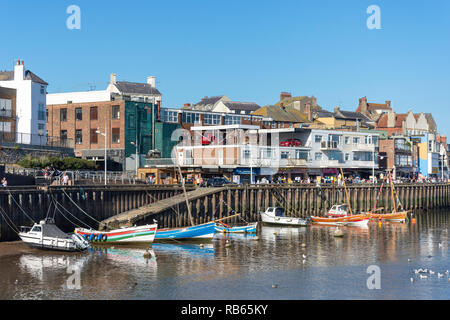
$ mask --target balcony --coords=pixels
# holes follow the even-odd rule
[[[354,151],[358,151],[373,152],[375,151],[375,145],[373,144],[356,144],[358,145],[353,145],[354,148],[353,149]]]
[[[13,117],[12,116],[12,110],[10,109],[0,109],[0,117],[9,118]]]
[[[336,141],[322,141],[321,144],[321,150],[338,150],[338,142]]]

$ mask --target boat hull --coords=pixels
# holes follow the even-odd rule
[[[312,216],[311,219],[312,223],[317,224],[331,225],[338,226],[344,225],[351,226],[367,226],[368,223],[370,219],[370,217],[364,214],[365,215],[356,215],[341,217],[322,217]]]
[[[163,229],[157,230],[155,238],[155,241],[174,240],[204,240],[213,239],[215,232],[215,222],[208,223],[194,226],[181,228]]]
[[[75,246],[72,240],[68,239],[57,239],[46,237],[42,238],[28,235],[25,233],[19,233],[19,236],[24,243],[29,247],[38,249],[42,250],[70,252],[81,252],[87,249],[87,248],[82,249]]]
[[[406,220],[407,216],[407,211],[402,211],[404,212],[390,213],[386,213],[376,214],[372,213],[370,216],[371,219],[379,220],[379,219],[388,221],[393,222],[403,222]]]
[[[264,212],[261,212],[261,219],[263,223],[267,224],[276,225],[297,226],[306,226],[308,225],[308,221],[304,219],[300,218],[288,217],[281,217],[273,216],[269,215]]]
[[[146,225],[137,227],[126,228],[109,231],[108,232],[91,230],[81,228],[77,228],[74,232],[80,235],[95,243],[102,244],[130,244],[151,243],[154,241],[157,230],[157,224],[150,225]],[[92,234],[94,237],[90,239]],[[102,238],[98,239],[100,235]]]
[[[216,224],[215,229],[216,232],[225,233],[256,233],[257,227],[257,223],[251,223],[251,224],[244,226],[240,226],[228,227],[221,224]]]

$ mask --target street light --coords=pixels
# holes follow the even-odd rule
[[[102,133],[97,127],[96,133],[99,134],[103,135],[105,138],[105,148],[104,165],[104,181],[105,187],[107,184],[107,136],[106,117],[105,120],[105,133]]]

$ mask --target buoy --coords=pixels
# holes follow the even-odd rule
[[[337,237],[343,237],[344,235],[344,233],[341,229],[337,228],[336,228],[334,232],[334,236]]]
[[[144,254],[144,258],[148,259],[151,258],[151,254],[147,249],[146,252]]]
[[[202,244],[199,245],[201,249],[202,248],[205,246]]]
[[[304,243],[303,242],[301,246],[303,247],[306,247],[306,244]]]
[[[416,223],[416,218],[412,218],[411,222],[414,224]]]

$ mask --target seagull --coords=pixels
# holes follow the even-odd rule
[[[435,273],[435,272],[431,270],[429,270],[430,275],[436,274]]]
[[[444,277],[442,276],[444,275],[438,272],[438,278]]]
[[[302,254],[303,258],[306,259],[308,257],[304,254]]]
[[[438,243],[438,247],[442,247],[442,244],[440,243]]]
[[[419,275],[420,279],[425,279],[428,277],[425,275]]]
[[[414,280],[411,276],[410,281],[413,282],[414,282]]]
[[[447,271],[444,273],[448,275],[449,274],[449,270],[445,270]]]

